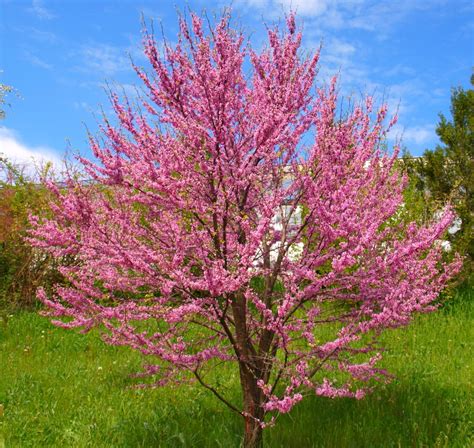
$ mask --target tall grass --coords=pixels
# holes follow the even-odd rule
[[[8,317],[0,327],[0,446],[18,447],[239,447],[242,427],[240,419],[199,386],[171,387],[145,390],[130,388],[136,382],[129,375],[140,370],[141,360],[138,354],[127,349],[107,346],[101,342],[96,334],[83,335],[53,327],[46,319],[30,312],[21,312]],[[292,413],[279,418],[276,426],[265,431],[266,447],[474,447],[472,385],[473,291],[465,289],[452,305],[430,315],[418,317],[412,326],[387,333],[384,338],[389,350],[385,353],[384,366],[397,375],[390,385],[382,385],[365,400],[309,398],[294,409]],[[228,371],[221,371],[221,380],[234,394],[238,393],[237,377]]]

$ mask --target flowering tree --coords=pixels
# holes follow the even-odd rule
[[[397,219],[405,180],[394,167],[397,151],[390,156],[384,149],[386,107],[374,110],[370,98],[344,115],[339,113],[335,80],[326,88],[314,88],[319,53],[303,60],[299,54],[301,39],[293,14],[287,17],[287,31],[268,30],[268,47],[257,53],[244,43],[243,35],[230,28],[227,14],[207,33],[199,16],[192,15],[192,26],[182,20],[180,36],[174,48],[166,44],[161,55],[153,36],[145,32],[144,49],[153,69],[150,74],[135,67],[148,92],[141,111],[111,94],[118,125],[105,120],[102,139],[89,138],[97,163],[81,159],[86,172],[95,182],[85,184],[70,178],[66,189],[48,183],[56,198],[53,219],[33,218],[36,228],[30,240],[56,257],[73,256],[76,262],[61,269],[70,285],[58,287],[53,298],[40,291],[39,296],[62,327],[103,328],[107,343],[129,346],[157,359],[156,364],[144,367],[160,386],[169,381],[196,380],[245,420],[244,447],[262,445],[262,430],[279,413],[286,413],[309,392],[323,396],[360,398],[387,374],[376,366],[381,357],[376,338],[382,330],[408,324],[414,312],[433,311],[432,303],[460,263],[443,264],[439,245],[435,244],[454,218],[450,211],[426,228]],[[219,361],[239,368],[243,404],[232,403],[206,375]]]

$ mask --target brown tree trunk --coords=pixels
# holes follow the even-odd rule
[[[256,383],[256,379],[250,376],[250,372],[243,372],[241,369],[241,383],[243,395],[243,406],[245,414],[244,419],[244,448],[263,448],[263,434],[260,424],[263,420],[264,416],[263,408],[261,407],[260,398],[261,392]]]
[[[263,431],[259,424],[253,419],[247,417],[245,420],[245,429],[243,447],[246,448],[263,448]]]
[[[264,416],[264,411],[261,405],[262,392],[257,385],[257,380],[262,377],[261,366],[258,365],[257,354],[248,333],[246,300],[242,294],[236,294],[233,301],[232,306],[234,320],[236,333],[236,339],[235,350],[239,360],[239,369],[243,400],[244,420],[244,440],[243,444],[244,448],[263,448],[263,436],[260,424],[263,420]]]

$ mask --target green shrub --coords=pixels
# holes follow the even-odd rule
[[[45,188],[36,183],[34,177],[26,174],[24,170],[10,162],[6,158],[0,157],[0,309],[6,309],[32,307],[36,302],[36,290],[40,285],[47,288],[54,283],[60,281],[61,277],[57,271],[55,261],[50,257],[31,247],[25,238],[29,228],[29,213],[48,215],[49,211],[49,194]],[[44,175],[51,167],[45,166],[43,170]]]

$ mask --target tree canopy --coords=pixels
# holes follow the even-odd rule
[[[92,183],[84,184],[71,175],[64,189],[49,181],[48,186],[55,198],[51,218],[33,218],[32,243],[56,257],[76,260],[59,268],[68,282],[49,294],[41,290],[38,295],[63,328],[102,328],[107,343],[132,347],[152,359],[145,369],[155,387],[171,382],[197,381],[244,419],[245,447],[262,446],[262,431],[280,413],[287,413],[308,394],[361,399],[379,381],[388,380],[387,372],[377,366],[383,354],[377,338],[384,329],[408,325],[414,313],[435,310],[433,303],[460,263],[443,263],[440,241],[454,217],[449,208],[430,224],[405,223],[398,216],[407,179],[394,167],[398,152],[385,152],[385,135],[395,120],[386,123],[387,107],[376,107],[369,96],[341,117],[335,78],[327,87],[316,85],[319,52],[303,58],[300,52],[302,35],[291,13],[285,30],[268,29],[268,45],[255,51],[231,25],[228,13],[208,29],[200,17],[192,13],[190,25],[182,18],[177,44],[163,43],[163,52],[152,34],[144,34],[144,49],[152,70],[134,67],[148,91],[139,109],[112,93],[111,98],[118,124],[106,119],[102,128],[102,138],[90,136],[91,148],[98,162],[80,158]],[[216,363],[226,363],[240,379],[242,402],[234,402],[211,372]]]

